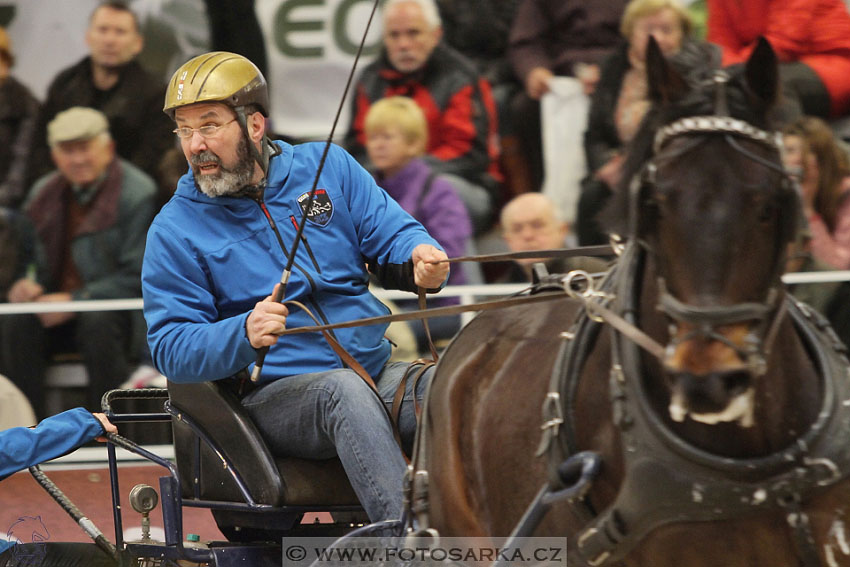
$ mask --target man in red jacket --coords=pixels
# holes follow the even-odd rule
[[[850,111],[850,16],[843,0],[708,0],[708,40],[723,47],[723,63],[726,65],[746,61],[760,35],[770,42],[780,61],[780,75],[785,101],[781,108],[781,121],[790,121],[802,114],[826,118],[840,116]]]
[[[366,114],[373,103],[382,98],[397,95],[410,97],[423,109],[428,125],[427,160],[434,170],[448,177],[460,195],[478,232],[489,226],[493,208],[497,204],[502,176],[498,167],[498,150],[496,113],[489,83],[480,76],[473,63],[458,52],[443,43],[440,16],[433,0],[389,0],[384,4],[383,49],[378,59],[364,69],[357,84],[351,125],[346,140],[347,149],[362,163],[366,165],[364,123]]]

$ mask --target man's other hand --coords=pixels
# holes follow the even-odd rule
[[[414,268],[414,279],[417,286],[426,289],[431,289],[440,287],[447,277],[449,272],[449,262],[435,264],[430,262],[445,260],[449,257],[444,252],[429,244],[420,244],[413,251],[411,256]]]
[[[256,304],[246,321],[246,332],[251,345],[255,348],[269,347],[277,342],[280,334],[286,329],[286,318],[288,314],[288,308],[281,303],[273,300],[274,293]],[[281,284],[278,283],[275,288],[275,293]]]

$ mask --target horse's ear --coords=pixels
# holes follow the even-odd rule
[[[752,94],[768,105],[772,105],[777,100],[779,88],[778,63],[776,55],[770,44],[764,37],[760,36],[754,49],[745,65],[745,74],[747,87]]]
[[[647,76],[650,98],[653,102],[665,104],[678,101],[687,91],[687,84],[685,80],[666,60],[654,37],[649,36],[646,54],[646,60]]]

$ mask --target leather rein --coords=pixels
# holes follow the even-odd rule
[[[524,292],[535,291],[535,285],[529,285],[526,289],[508,298],[461,305],[433,308],[423,308],[406,312],[321,325],[287,328],[279,336],[323,331],[421,319],[427,319],[469,312],[504,308],[519,304],[547,301],[563,297],[564,294],[520,295]],[[583,256],[605,256],[613,254],[613,247],[606,245],[558,249],[512,253],[457,257],[433,263],[490,262],[536,258],[563,258]],[[585,285],[578,280],[585,278],[592,279],[591,275],[584,272],[585,276],[571,280],[576,286]]]
[[[309,326],[286,329],[279,336],[312,332],[321,332],[326,341],[345,366],[355,372],[379,400],[386,413],[392,427],[395,439],[405,459],[410,462],[404,450],[398,425],[401,407],[408,379],[413,379],[413,392],[426,370],[437,363],[439,356],[431,338],[427,322],[429,318],[458,314],[466,312],[506,308],[514,305],[535,303],[562,298],[564,293],[547,293],[524,295],[518,294],[508,298],[470,304],[427,309],[425,289],[419,288],[419,310],[329,324],[320,324],[319,320],[305,304],[290,299],[282,303],[302,310],[317,324]],[[335,329],[383,324],[416,319],[423,320],[431,358],[423,357],[411,362],[405,372],[393,397],[391,409],[382,398],[371,375],[336,339],[331,331]],[[558,258],[580,256],[597,256],[611,254],[611,246],[590,246],[575,248],[459,257],[432,263],[481,262],[490,262],[532,258]],[[583,276],[572,276],[576,286],[592,286],[592,275],[582,272]],[[415,413],[418,419],[420,411],[418,402],[414,396]],[[525,291],[534,290],[537,286],[530,286]]]

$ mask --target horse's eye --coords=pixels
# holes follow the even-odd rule
[[[766,201],[758,204],[758,218],[759,222],[766,223],[774,220],[776,213],[777,208],[776,204],[770,201]]]
[[[662,212],[662,207],[666,200],[664,195],[656,192],[645,195],[643,206],[646,213],[655,216],[660,216]]]

